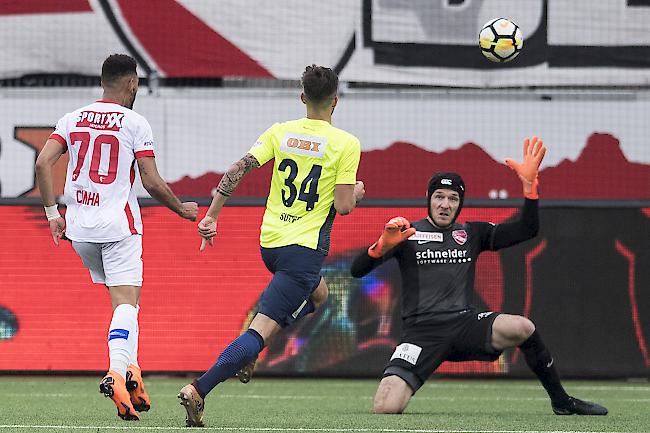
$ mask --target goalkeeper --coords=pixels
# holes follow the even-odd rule
[[[412,396],[443,361],[496,360],[505,349],[519,347],[524,354],[526,363],[539,379],[549,395],[553,412],[558,415],[607,415],[607,408],[569,396],[561,385],[555,363],[534,324],[527,317],[491,312],[477,311],[469,302],[474,284],[476,260],[481,251],[506,248],[535,237],[539,229],[537,181],[538,169],[546,151],[541,139],[524,139],[523,163],[506,160],[507,165],[517,173],[523,184],[525,201],[518,220],[497,225],[486,222],[454,223],[464,205],[465,185],[457,173],[437,173],[428,181],[428,217],[411,224],[405,218],[395,217],[387,223],[379,240],[354,260],[351,272],[358,279],[394,256],[398,261],[403,284],[402,317],[402,337],[385,369],[374,399],[373,412],[378,413],[402,413]]]

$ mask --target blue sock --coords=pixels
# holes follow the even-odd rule
[[[218,384],[233,376],[240,369],[255,357],[264,348],[264,340],[258,332],[252,329],[248,330],[230,343],[224,350],[219,357],[216,363],[204,374],[196,380],[195,385],[200,394],[204,397]]]

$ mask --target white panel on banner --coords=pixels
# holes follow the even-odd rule
[[[249,0],[221,0],[217,2],[201,0],[180,0],[182,4],[206,23],[272,72],[275,77],[295,80],[299,78],[306,65],[313,64],[333,66],[337,64],[353,36],[361,13],[359,0],[331,0],[324,2],[297,0],[271,1]]]
[[[650,45],[650,33],[647,26],[650,21],[650,3],[644,6],[630,6],[626,0],[603,1],[595,2],[591,0],[572,0],[563,2],[553,2],[549,10],[549,43],[553,45],[621,46],[633,46]]]
[[[650,3],[642,0],[613,1],[483,0],[445,1],[417,0],[338,0],[326,2],[291,0],[271,2],[256,0],[200,0],[160,1],[160,7],[165,13],[153,14],[134,2],[93,1],[80,12],[68,7],[66,2],[52,3],[52,10],[46,13],[36,9],[42,3],[16,3],[24,13],[0,9],[0,40],[6,41],[0,59],[0,78],[13,78],[36,73],[64,73],[98,75],[100,62],[111,52],[129,52],[144,60],[139,72],[156,68],[162,77],[273,77],[286,80],[297,80],[307,64],[315,63],[338,68],[342,80],[375,83],[413,84],[458,87],[582,86],[644,86],[650,84],[650,33],[646,30],[650,17]],[[524,49],[514,62],[499,66],[484,59],[478,46],[478,31],[485,22],[495,17],[506,17],[517,23],[524,34]],[[168,14],[176,14],[183,25],[174,28],[175,39],[193,41],[209,39],[213,49],[197,46],[168,49],[170,33],[150,31],[168,26]]]
[[[21,14],[4,16],[0,14],[0,79],[18,77],[28,74],[65,73],[98,76],[103,61],[110,54],[127,52],[103,14],[92,11],[86,12],[35,14]]]
[[[420,92],[369,92],[349,93],[340,99],[333,117],[333,123],[359,137],[363,152],[385,149],[398,142],[410,143],[425,151],[439,153],[474,143],[499,164],[506,158],[519,155],[522,137],[534,135],[543,137],[549,149],[542,167],[554,167],[566,160],[575,161],[584,149],[587,139],[594,133],[610,134],[620,142],[621,151],[630,162],[650,164],[650,124],[647,120],[650,104],[646,94],[623,93],[609,94],[578,94],[547,99],[530,92]],[[196,178],[211,172],[223,173],[230,164],[243,156],[261,133],[274,123],[304,116],[304,106],[298,98],[298,91],[282,91],[206,90],[198,91],[166,91],[158,98],[143,94],[137,98],[135,109],[150,121],[157,146],[156,159],[164,179],[173,182],[186,176]],[[68,89],[55,91],[7,92],[0,107],[0,182],[2,197],[14,197],[33,188],[35,151],[15,138],[18,127],[53,126],[62,115],[99,97],[99,90],[72,91]]]
[[[372,41],[432,44],[453,44],[476,45],[478,41],[478,33],[483,24],[491,19],[502,17],[508,18],[527,31],[526,34],[531,34],[539,27],[542,16],[543,0],[475,0],[456,3],[446,1],[410,0],[372,0]]]

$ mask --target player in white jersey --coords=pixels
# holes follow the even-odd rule
[[[137,198],[132,186],[138,171],[143,185],[152,196],[183,218],[194,221],[198,213],[198,205],[193,202],[181,203],[158,173],[154,157],[154,141],[150,125],[144,117],[131,110],[138,90],[138,79],[135,60],[127,55],[115,54],[108,57],[102,65],[101,82],[104,91],[102,99],[65,115],[60,119],[36,161],[36,177],[55,245],[65,235],[90,272],[92,281],[108,286],[113,308],[113,315],[108,334],[110,366],[107,374],[100,383],[100,392],[113,400],[122,419],[139,420],[138,411],[148,411],[151,403],[143,384],[137,358],[139,326],[137,322],[142,275],[142,222]],[[68,205],[64,219],[60,216],[53,191],[52,167],[66,150],[70,155],[64,191],[64,202]]]

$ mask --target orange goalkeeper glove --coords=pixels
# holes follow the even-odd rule
[[[537,190],[538,182],[537,178],[540,165],[546,152],[546,148],[540,138],[533,136],[532,139],[526,138],[523,143],[523,162],[519,163],[511,159],[504,160],[508,166],[517,173],[520,179],[522,180],[524,196],[530,199],[539,199]]]
[[[415,228],[411,228],[408,220],[402,217],[394,217],[385,225],[384,230],[381,236],[368,250],[368,256],[375,258],[380,258],[387,252],[417,232]]]

